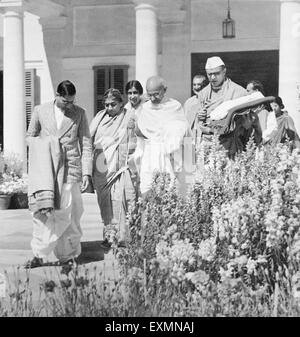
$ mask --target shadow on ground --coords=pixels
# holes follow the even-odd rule
[[[82,242],[81,244],[82,252],[80,256],[78,258],[78,263],[80,264],[84,264],[92,262],[100,261],[104,260],[104,250],[101,246],[102,241],[88,241],[86,242]]]

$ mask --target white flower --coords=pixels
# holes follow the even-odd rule
[[[27,193],[28,185],[28,177],[24,174],[22,178],[15,177],[17,176],[12,176],[5,174],[3,176],[3,181],[0,185],[0,194],[4,194],[23,193]]]
[[[247,269],[247,273],[250,274],[254,273],[256,266],[256,261],[255,261],[250,257],[248,260],[246,267]]]
[[[201,241],[199,245],[198,254],[202,259],[208,261],[212,261],[215,257],[216,249],[217,247],[215,242],[215,238],[209,238],[209,239]]]

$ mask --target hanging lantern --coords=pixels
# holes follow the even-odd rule
[[[230,7],[229,0],[228,1],[227,17],[223,22],[223,38],[234,38],[235,36],[235,21],[231,18],[230,11]]]

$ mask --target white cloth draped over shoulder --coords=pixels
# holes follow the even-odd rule
[[[188,165],[192,166],[192,163],[187,163],[188,159],[192,160],[192,155],[185,152],[191,152],[192,141],[190,129],[182,107],[180,103],[173,99],[165,97],[160,104],[154,104],[150,101],[144,103],[137,123],[138,134],[142,134],[144,137],[140,136],[140,141],[136,150],[136,156],[140,156],[141,160],[140,169],[140,178],[141,182],[140,187],[142,194],[148,192],[151,187],[154,172],[162,172],[169,173],[172,179],[177,178],[179,185],[179,190],[185,190],[186,184],[186,179],[187,175],[185,171],[194,171]],[[185,143],[190,144],[190,149],[186,148]],[[190,141],[184,142],[186,136]]]
[[[58,138],[52,135],[42,137],[28,137],[27,141],[29,146],[29,169],[28,171],[29,183],[28,187],[29,211],[36,212],[43,208],[55,209],[59,209],[63,183],[64,173],[64,154],[59,142]]]
[[[251,94],[237,98],[232,99],[224,102],[222,103],[211,112],[210,117],[211,120],[220,120],[226,117],[229,111],[229,110],[233,109],[237,110],[238,108],[242,106],[243,107],[245,103],[252,103],[254,104],[262,98],[264,98],[264,95],[260,92],[258,91]]]

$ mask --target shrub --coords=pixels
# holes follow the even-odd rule
[[[27,193],[28,189],[28,176],[24,174],[21,178],[17,177],[18,176],[13,177],[8,175],[4,175],[4,176],[1,183],[0,184],[0,194],[10,194],[23,193]]]
[[[14,154],[4,155],[1,151],[0,156],[0,194],[4,194],[27,193],[28,189],[28,176],[23,171],[23,162],[18,155]]]
[[[299,314],[297,295],[299,263],[300,244],[299,240],[300,208],[300,156],[297,150],[290,153],[288,144],[281,144],[274,148],[268,147],[257,149],[252,140],[248,143],[246,151],[236,156],[234,161],[228,159],[225,152],[215,142],[201,170],[197,172],[197,181],[185,199],[179,197],[175,187],[166,175],[155,175],[153,189],[148,198],[133,205],[128,213],[128,224],[131,234],[131,241],[127,250],[121,249],[118,254],[122,271],[124,275],[134,267],[145,271],[147,287],[144,293],[151,294],[150,298],[153,305],[160,306],[161,312],[168,309],[175,315],[186,315],[191,312],[191,302],[200,306],[194,313],[209,315],[264,315],[293,313]]]
[[[0,163],[2,160],[2,173],[5,174],[15,177],[17,177],[21,178],[24,172],[23,170],[24,168],[24,163],[22,159],[19,155],[14,153],[10,153],[5,155],[2,152],[0,156],[3,159],[0,159]]]
[[[250,140],[245,152],[237,155],[234,161],[227,158],[225,153],[215,141],[205,161],[198,168],[196,182],[185,198],[180,197],[175,186],[165,174],[155,176],[152,190],[145,201],[141,199],[130,205],[127,221],[131,237],[127,248],[115,248],[120,274],[113,280],[107,280],[104,273],[92,276],[85,270],[76,268],[66,273],[66,277],[58,281],[48,278],[41,287],[41,297],[34,307],[28,299],[28,290],[19,288],[12,293],[10,305],[2,310],[3,315],[89,316],[300,316],[300,273],[299,269],[300,247],[299,233],[300,215],[300,153],[296,150],[289,152],[289,144],[281,144],[274,148],[265,147],[258,150]]]

